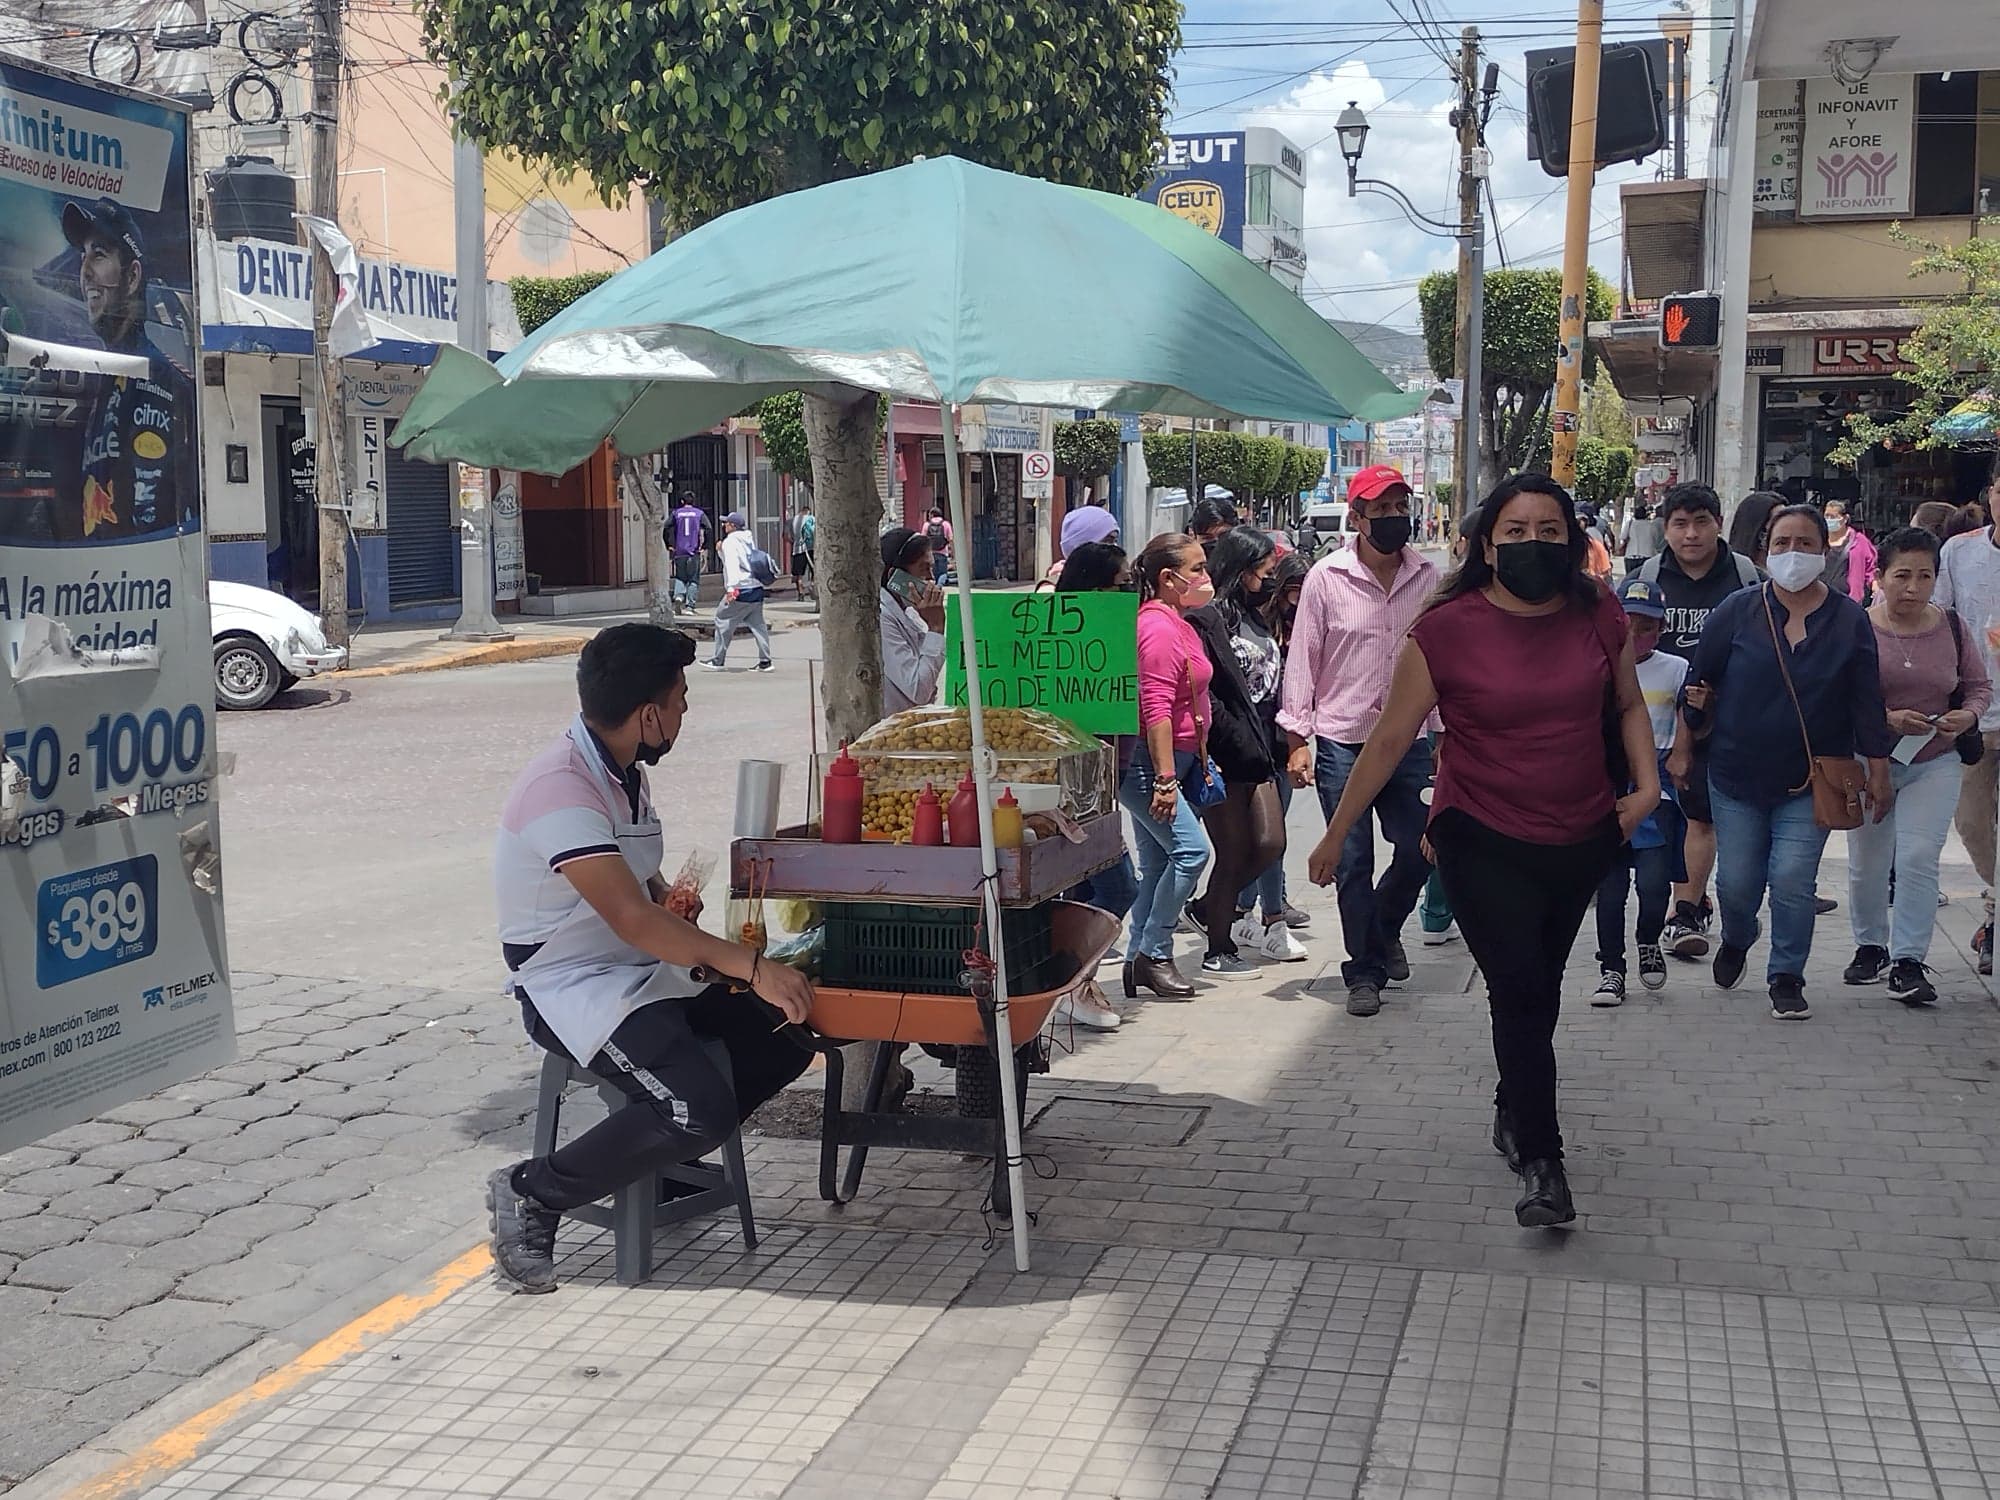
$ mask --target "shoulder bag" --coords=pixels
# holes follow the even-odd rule
[[[1808,778],[1803,785],[1790,789],[1793,795],[1810,789],[1815,821],[1818,827],[1831,830],[1852,830],[1864,825],[1862,794],[1867,779],[1861,763],[1852,756],[1815,756],[1801,705],[1789,671],[1786,645],[1777,625],[1768,589],[1759,590],[1781,675],[1798,718],[1807,757]]]
[[[1954,738],[1954,746],[1961,763],[1969,766],[1979,764],[1985,753],[1984,738],[1977,721],[1972,727]],[[1955,669],[1963,658],[1962,622],[1954,609],[1945,610],[1950,625],[1953,639]],[[1962,676],[1948,698],[1948,709],[1953,710],[1963,709],[1965,697]]]

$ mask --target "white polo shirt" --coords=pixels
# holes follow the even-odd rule
[[[626,1017],[654,1000],[692,996],[702,990],[688,969],[666,964],[620,939],[562,872],[574,860],[621,856],[642,885],[660,872],[664,838],[642,768],[621,772],[579,714],[565,734],[534,757],[516,780],[505,804],[493,857],[500,935],[517,982],[572,1056],[587,1065]]]

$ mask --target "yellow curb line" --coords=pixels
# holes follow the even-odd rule
[[[585,636],[551,636],[474,646],[425,658],[379,666],[346,669],[334,674],[332,680],[373,678],[527,660],[579,653],[590,638]]]
[[[371,1341],[398,1331],[492,1268],[491,1251],[482,1245],[459,1256],[435,1274],[422,1291],[392,1297],[343,1326],[252,1384],[161,1434],[111,1470],[71,1491],[66,1500],[114,1500],[192,1461],[218,1432],[250,1409],[287,1392],[335,1364],[363,1350]]]

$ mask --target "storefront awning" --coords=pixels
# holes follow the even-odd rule
[[[1660,327],[1657,315],[1588,324],[1588,338],[1593,352],[1610,373],[1614,385],[1626,402],[1650,402],[1670,398],[1687,398],[1698,403],[1707,400],[1715,388],[1719,361],[1715,350],[1662,349],[1659,339]]]
[[[1908,75],[2000,66],[2000,34],[1992,7],[1977,0],[1933,0],[1929,3],[1885,7],[1876,0],[1759,0],[1751,10],[1745,51],[1745,76],[1756,79],[1825,77],[1833,73],[1836,54],[1852,72]]]
[[[1627,182],[1620,187],[1624,247],[1630,294],[1646,302],[1703,289],[1705,202],[1709,184],[1705,178],[1654,182]]]
[[[251,239],[224,241],[208,237],[198,242],[203,352],[310,357],[313,351],[309,260],[303,246]],[[361,298],[379,342],[351,358],[386,364],[429,366],[440,344],[455,343],[457,280],[450,272],[363,257],[361,264]],[[490,357],[496,358],[522,337],[509,286],[503,283],[487,284]]]

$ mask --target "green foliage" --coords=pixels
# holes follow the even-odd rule
[[[1241,476],[1245,490],[1260,495],[1269,495],[1278,491],[1285,472],[1288,444],[1280,437],[1251,435],[1243,437],[1243,456],[1241,466]]]
[[[1054,424],[1053,451],[1057,471],[1066,476],[1081,480],[1092,480],[1110,473],[1118,461],[1120,454],[1120,425],[1115,419],[1100,419],[1076,421],[1060,421]]]
[[[803,396],[797,390],[768,397],[757,406],[756,413],[762,440],[773,468],[779,472],[809,483],[812,477],[807,438],[802,418]]]
[[[1635,453],[1630,447],[1615,447],[1596,436],[1587,434],[1579,438],[1575,454],[1576,473],[1574,491],[1576,500],[1597,505],[1601,508],[1615,504],[1629,494],[1635,466]]]
[[[1299,444],[1287,444],[1285,469],[1278,488],[1279,493],[1294,497],[1316,485],[1325,472],[1329,455],[1328,450]]]
[[[1636,426],[1621,396],[1609,379],[1597,379],[1587,391],[1584,434],[1597,437],[1613,448],[1634,446],[1636,442]]]
[[[766,398],[753,409],[767,454],[774,469],[810,485],[813,479],[807,435],[803,420],[803,394],[794,390]],[[886,422],[890,403],[886,397],[879,397],[875,432],[879,435]]]
[[[608,280],[613,273],[605,270],[555,278],[533,277],[516,277],[509,284],[517,317],[524,334],[530,334],[571,304]]]
[[[1189,434],[1185,432],[1150,432],[1142,434],[1142,447],[1149,485],[1161,488],[1187,489],[1189,479]]]
[[[1235,494],[1292,497],[1314,485],[1326,469],[1328,450],[1286,442],[1280,438],[1204,431],[1195,436],[1194,448],[1201,486],[1216,485]],[[1189,432],[1158,432],[1145,434],[1142,441],[1150,486],[1187,490],[1189,483]]]
[[[1546,450],[1547,403],[1555,381],[1555,356],[1560,338],[1561,272],[1553,268],[1490,271],[1486,274],[1482,376],[1479,409],[1485,440],[1482,445],[1502,474],[1528,467]],[[1427,275],[1419,285],[1419,301],[1427,354],[1434,373],[1442,377],[1455,373],[1456,276],[1448,271]],[[1603,321],[1612,317],[1613,299],[1609,284],[1592,268],[1586,296],[1586,320]],[[1586,348],[1584,378],[1590,381],[1596,370],[1595,357]]]
[[[1951,445],[1953,438],[1934,434],[1932,426],[1962,403],[1972,403],[1972,412],[1985,414],[1988,440],[2000,429],[2000,215],[1981,219],[1978,235],[1954,246],[1927,240],[1893,224],[1890,235],[1903,245],[1922,252],[1912,265],[1910,276],[1945,276],[1959,281],[1963,289],[1940,301],[1915,304],[1915,329],[1903,346],[1910,370],[1899,377],[1914,393],[1907,407],[1885,420],[1884,413],[1857,413],[1849,418],[1850,435],[1829,455],[1833,461],[1852,466],[1876,443],[1927,448]]]
[[[1431,486],[1431,495],[1444,513],[1451,514],[1457,484],[1450,480],[1442,480]]]
[[[866,7],[807,0],[417,0],[427,54],[447,70],[456,119],[481,146],[509,149],[565,173],[585,173],[614,201],[636,186],[664,198],[682,229],[786,191],[947,153],[1041,178],[1129,195],[1150,178],[1180,40],[1181,0],[1028,0],[872,0]]]

